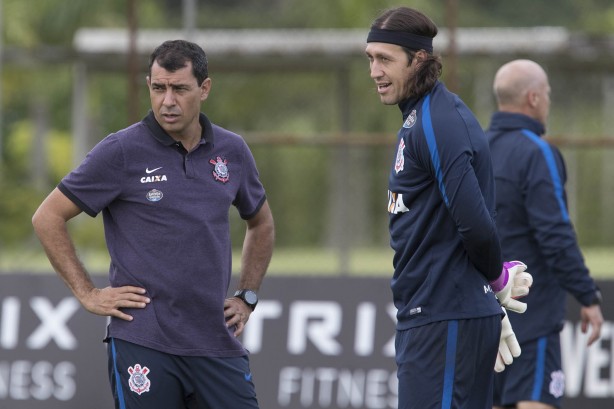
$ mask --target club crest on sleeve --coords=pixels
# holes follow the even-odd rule
[[[128,369],[130,376],[128,381],[130,390],[140,395],[145,392],[147,392],[150,390],[151,382],[147,377],[147,375],[150,371],[147,367],[143,367],[139,364],[135,364],[133,368],[131,365]]]
[[[395,168],[394,166],[395,171],[397,174],[404,169],[404,152],[405,144],[404,139],[401,139],[399,143],[395,162]]]
[[[215,160],[211,159],[209,162],[214,165],[214,169],[212,173],[215,180],[224,183],[228,182],[229,178],[229,171],[227,165],[228,161],[225,159],[223,159],[218,155]]]
[[[416,110],[412,110],[410,114],[405,121],[403,125],[403,128],[409,128],[413,127],[416,122],[417,116]]]

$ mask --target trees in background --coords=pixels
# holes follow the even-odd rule
[[[126,0],[95,2],[88,0],[49,0],[38,2],[18,0],[1,0],[3,10],[2,39],[5,58],[2,69],[1,128],[3,145],[0,176],[0,247],[20,243],[31,238],[30,218],[38,203],[72,165],[71,152],[72,38],[79,27],[126,27]],[[243,134],[283,132],[306,136],[337,131],[334,74],[323,72],[284,73],[274,72],[212,72],[214,90],[204,109],[216,123]],[[330,216],[328,196],[335,193],[328,189],[335,171],[332,166],[334,147],[257,145],[253,147],[276,214],[281,244],[310,245],[322,243]],[[398,5],[397,1],[373,0],[302,1],[298,0],[202,0],[197,3],[197,28],[365,28],[364,32],[380,9]],[[459,26],[564,26],[571,30],[595,34],[609,33],[614,30],[614,4],[609,0],[560,0],[554,8],[549,2],[529,0],[494,2],[486,0],[459,0]],[[359,178],[351,180],[351,189],[366,189],[365,202],[370,216],[363,223],[374,226],[363,234],[367,245],[385,243],[385,217],[380,205],[385,198],[386,173],[389,159],[388,148],[353,147],[349,155],[365,168]],[[92,139],[98,139],[127,125],[126,100],[127,79],[123,73],[92,76],[90,94]],[[378,105],[372,93],[366,62],[358,61],[349,74],[352,98],[350,125],[352,132],[396,132],[398,112]],[[175,0],[131,0],[136,2],[139,27],[147,28],[179,28],[182,23],[181,1]],[[470,102],[474,97],[475,64],[471,61],[462,61],[460,69],[462,97]],[[411,5],[424,11],[443,27],[446,1],[415,0]],[[554,100],[553,117],[561,119],[550,128],[564,131],[565,116],[578,112],[578,108],[568,101],[559,105]],[[581,98],[570,86],[569,76],[581,75],[562,68],[560,86],[554,86],[553,96],[560,94],[562,102],[569,95]],[[577,226],[586,242],[597,245],[604,237],[590,233],[600,222],[596,216],[586,227]],[[589,175],[602,171],[592,152],[590,159],[576,158]],[[95,245],[98,234],[91,233],[92,225],[84,223],[74,227],[82,230],[81,240]],[[595,107],[582,108],[589,112],[600,112],[599,98],[594,98],[597,87],[581,101],[593,101]],[[588,215],[601,215],[586,201],[575,205]],[[608,132],[578,125],[570,131],[578,135],[585,131],[604,134]],[[148,107],[143,77],[140,106],[144,116]],[[600,189],[592,184],[575,182],[583,192]],[[577,86],[589,90],[590,84]]]

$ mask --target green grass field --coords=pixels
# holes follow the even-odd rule
[[[275,250],[268,274],[273,275],[335,275],[388,276],[392,274],[392,250],[385,248],[365,248],[353,249],[347,257],[347,268],[344,268],[339,254],[333,250],[322,248],[279,248]],[[42,250],[38,247],[33,249],[7,250],[0,252],[0,273],[11,273],[18,272],[42,274],[53,272]],[[598,279],[614,279],[614,248],[609,247],[583,249],[586,261],[593,276]],[[106,274],[108,267],[108,255],[104,252],[82,252],[80,257],[90,272],[95,273]],[[236,251],[233,255],[233,264],[235,273],[240,270],[240,253]]]

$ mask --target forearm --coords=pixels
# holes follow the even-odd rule
[[[547,266],[554,274],[559,284],[568,292],[572,294],[581,305],[588,306],[594,300],[597,287],[594,281],[591,277],[581,252],[577,244],[574,243],[566,247],[554,248],[554,244],[551,248],[542,249],[541,254],[545,255],[545,261]]]
[[[502,255],[499,237],[496,228],[495,223],[483,204],[479,203],[472,207],[457,210],[454,214],[456,218],[460,236],[464,247],[470,260],[489,282],[495,280],[501,275]],[[462,202],[471,203],[469,197],[465,197]]]
[[[78,300],[82,302],[85,296],[95,288],[91,279],[77,256],[75,248],[67,230],[66,221],[61,217],[44,212],[39,209],[33,218],[33,224],[35,232],[38,237],[53,268],[63,280],[73,293]]]
[[[242,252],[241,263],[241,274],[239,280],[239,288],[258,290],[262,282],[271,259],[274,245],[274,226],[273,221],[267,206],[264,210],[264,214],[258,216],[259,220],[257,224],[250,224],[248,221],[248,227],[245,238]]]
[[[497,235],[493,234],[490,236],[483,235],[480,240],[474,240],[469,243],[465,242],[465,248],[470,259],[473,263],[488,281],[493,281],[500,277],[502,264],[501,252],[501,248],[499,244],[499,240]]]

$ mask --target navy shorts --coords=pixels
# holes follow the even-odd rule
[[[108,370],[116,409],[258,409],[258,405],[247,356],[224,358],[201,357],[172,355],[114,338],[110,338],[108,345]]]
[[[495,376],[494,404],[498,406],[513,406],[520,401],[537,401],[560,408],[561,404],[561,399],[564,393],[565,379],[562,369],[561,359],[560,338],[559,333],[555,333],[548,336],[541,337],[521,344],[521,354],[519,358],[514,358],[514,362],[501,373]]]
[[[457,408],[492,409],[492,389],[494,374],[494,369],[498,348],[501,329],[501,315],[488,317],[462,320],[443,321],[396,332],[396,359],[398,368],[397,375],[399,382],[398,409],[446,409]]]

